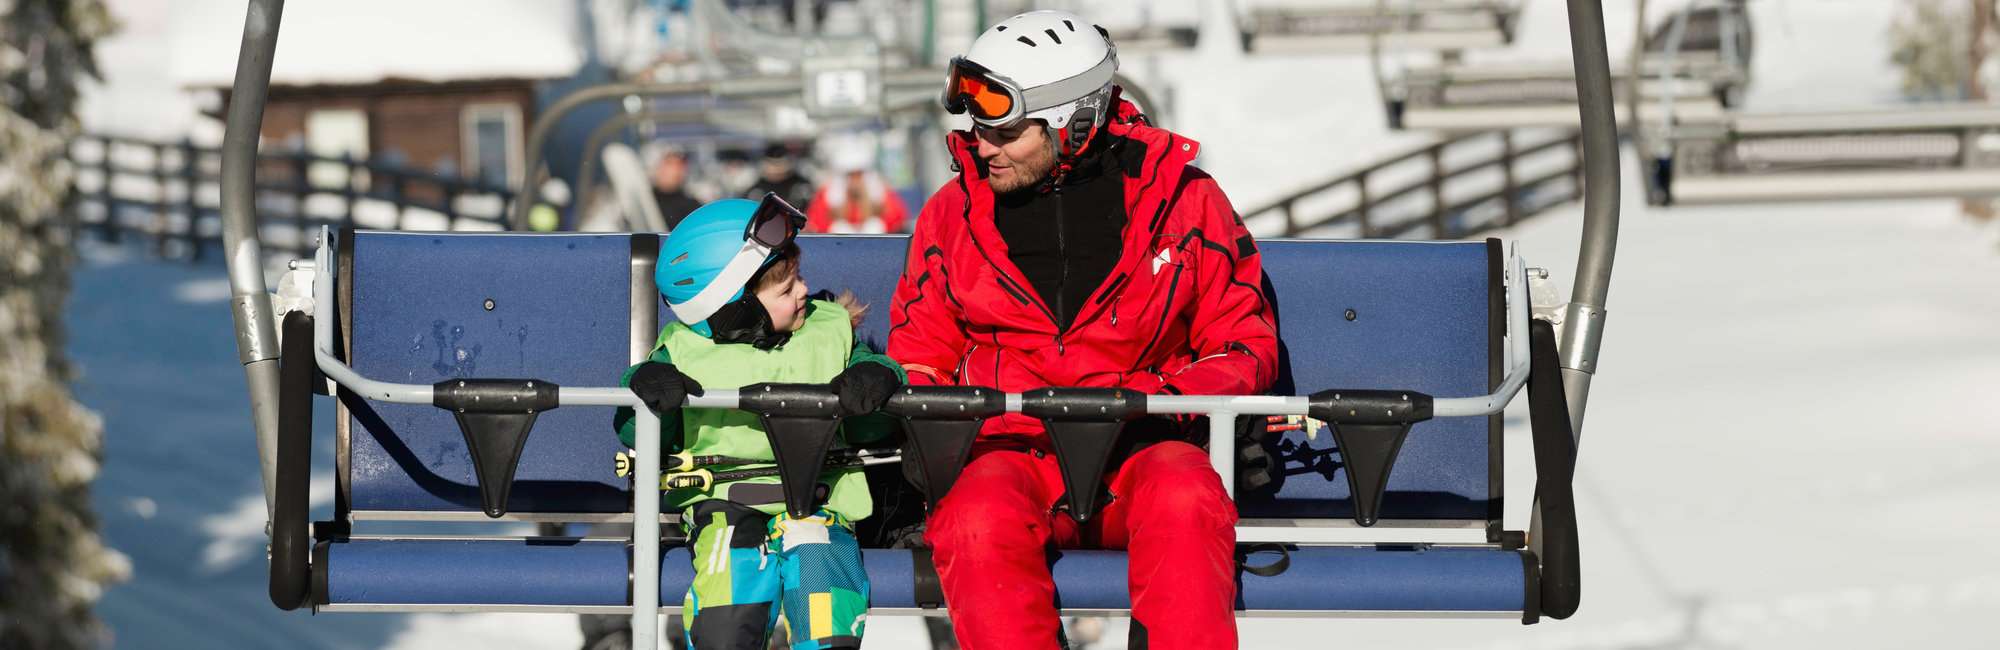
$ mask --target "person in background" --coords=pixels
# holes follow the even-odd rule
[[[874,150],[872,145],[859,141],[840,143],[833,148],[830,165],[833,176],[819,189],[808,210],[808,231],[818,233],[895,233],[904,231],[908,218],[908,207],[874,169]]]
[[[776,194],[786,201],[802,210],[810,211],[815,192],[810,181],[800,174],[792,148],[784,143],[773,143],[766,147],[759,165],[759,179],[742,194],[745,198],[757,199],[768,193]]]
[[[669,144],[659,143],[653,147],[647,159],[653,160],[652,169],[653,193],[663,219],[670,230],[689,214],[703,205],[704,201],[690,193],[688,185],[689,165],[685,152]]]

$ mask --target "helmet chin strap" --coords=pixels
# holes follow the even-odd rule
[[[1119,104],[1121,89],[1114,85],[1107,99],[1107,106],[1096,108],[1082,108],[1072,115],[1068,123],[1062,128],[1045,127],[1051,148],[1056,150],[1057,165],[1038,187],[1039,191],[1045,193],[1053,191],[1073,169],[1077,161],[1098,133],[1104,130],[1109,121],[1098,113],[1114,114]],[[1083,127],[1082,131],[1072,130],[1078,125]]]
[[[752,292],[746,291],[742,297],[719,308],[708,320],[712,334],[711,339],[719,343],[745,343],[764,350],[777,348],[788,342],[790,333],[777,331],[767,310]]]

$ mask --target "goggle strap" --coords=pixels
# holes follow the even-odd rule
[[[690,325],[706,320],[722,307],[732,301],[761,267],[773,250],[747,238],[739,250],[709,284],[688,300],[677,304],[669,302],[669,307],[677,320]]]
[[[1072,101],[1097,91],[1113,79],[1117,62],[1114,54],[1107,52],[1105,58],[1089,70],[1074,76],[1023,91],[1020,102],[1024,114],[1046,109]]]

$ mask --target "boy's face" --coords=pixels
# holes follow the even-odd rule
[[[755,295],[769,314],[774,330],[782,332],[795,332],[804,324],[807,290],[806,284],[798,273],[792,273],[788,279],[771,283],[755,291]]]

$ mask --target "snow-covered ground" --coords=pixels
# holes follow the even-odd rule
[[[1950,200],[1649,210],[1626,158],[1625,216],[1601,372],[1594,384],[1578,476],[1586,581],[1584,609],[1572,620],[1525,627],[1502,621],[1244,619],[1244,648],[1657,648],[2000,647],[2000,544],[2000,345],[2000,228],[1960,218]],[[95,496],[110,544],[133,558],[135,578],[109,592],[100,609],[124,647],[419,648],[449,646],[564,648],[579,640],[571,618],[545,615],[311,615],[276,611],[264,596],[262,496],[220,268],[149,260],[135,249],[93,246],[76,278],[69,346],[83,373],[78,396],[106,418],[106,466]],[[1206,38],[1199,53],[1129,57],[1128,72],[1172,86],[1170,125],[1204,142],[1203,163],[1242,206],[1252,206],[1427,136],[1387,133],[1366,57],[1247,58]],[[1753,4],[1760,49],[1749,105],[1762,111],[1878,104],[1893,100],[1895,84],[1881,37],[1892,0],[1770,0]],[[188,124],[186,103],[147,103],[178,91],[152,80],[173,40],[149,25],[168,14],[154,3],[124,1],[130,35],[105,45],[107,90],[85,110],[92,129]],[[1499,235],[1521,245],[1530,262],[1569,279],[1581,208],[1571,206]],[[1568,47],[1560,1],[1529,0],[1516,56],[1563,59]],[[1529,495],[1532,483],[1525,431],[1509,431],[1509,494]],[[910,619],[872,620],[869,648],[911,647],[918,627]],[[1608,31],[1614,56],[1629,42],[1632,2],[1607,0]],[[1525,498],[1509,502],[1509,527],[1525,528]],[[1105,646],[1122,647],[1123,625],[1114,622]],[[315,467],[330,467],[330,449],[320,449]]]

